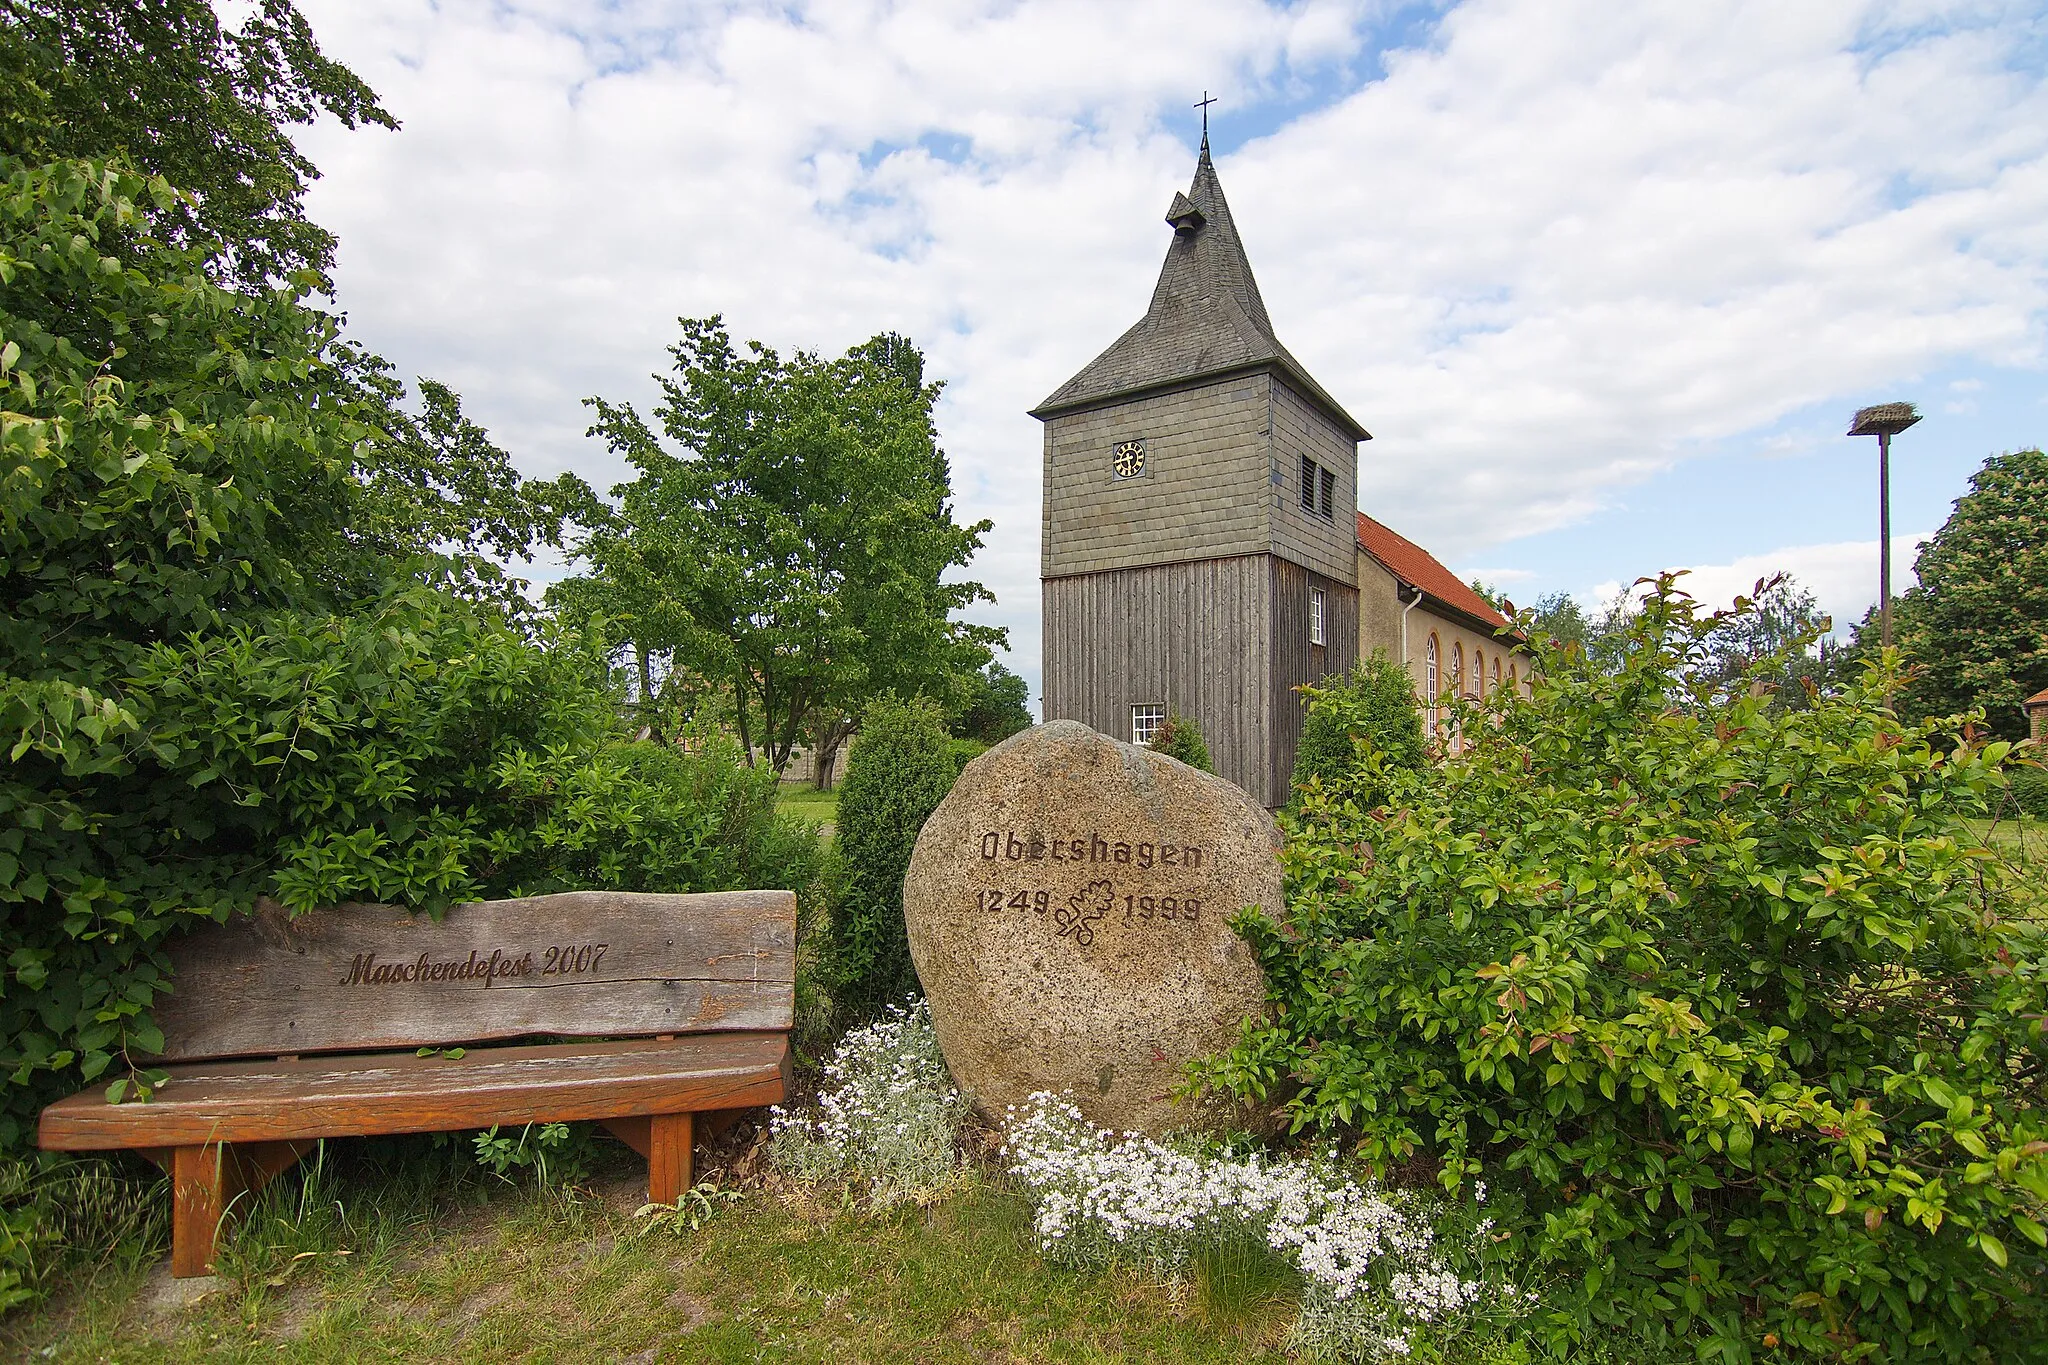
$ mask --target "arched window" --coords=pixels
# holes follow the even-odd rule
[[[1450,671],[1448,690],[1454,700],[1462,695],[1464,687],[1464,660],[1462,642],[1454,640],[1450,656]],[[1448,745],[1453,754],[1461,749],[1461,738],[1457,721],[1454,715],[1449,724]]]
[[[1467,690],[1469,696],[1477,697],[1483,694],[1485,688],[1486,670],[1485,657],[1482,650],[1475,647],[1473,662],[1473,674],[1470,685]]]
[[[1518,665],[1511,663],[1509,667],[1509,683],[1511,687],[1519,689]]]
[[[1496,655],[1493,664],[1493,676],[1492,680],[1494,689],[1498,690],[1502,680],[1502,669],[1500,656]]]
[[[1426,642],[1425,659],[1425,706],[1429,732],[1434,735],[1438,722],[1439,668],[1439,646],[1437,637],[1433,632]]]

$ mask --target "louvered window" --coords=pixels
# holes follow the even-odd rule
[[[1334,517],[1335,485],[1334,472],[1321,466],[1311,458],[1305,456],[1300,459],[1300,505],[1303,510],[1328,518]]]

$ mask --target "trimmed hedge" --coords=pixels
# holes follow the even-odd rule
[[[828,925],[818,955],[819,976],[843,1019],[869,1015],[917,990],[918,984],[907,943],[902,892],[911,854],[923,824],[950,789],[958,771],[943,712],[934,701],[884,696],[868,706],[839,797],[835,842],[838,867]]]

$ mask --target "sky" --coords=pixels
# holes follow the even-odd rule
[[[1351,0],[834,0],[695,4],[629,0],[301,0],[325,50],[370,81],[402,131],[312,126],[299,139],[322,172],[307,209],[340,237],[337,292],[354,336],[409,373],[442,379],[531,475],[573,470],[603,490],[625,471],[587,432],[589,395],[649,404],[679,317],[721,313],[737,337],[835,354],[882,330],[909,334],[947,385],[938,416],[962,520],[994,523],[968,572],[996,594],[971,616],[1010,631],[1006,662],[1039,689],[1040,427],[1028,411],[1142,315],[1171,234],[1162,214],[1192,176],[1205,94],[1218,170],[1280,339],[1376,438],[1360,447],[1361,508],[1522,602],[1559,589],[1595,603],[1645,573],[1687,567],[1695,595],[1720,605],[1767,573],[1790,571],[1845,625],[1876,600],[1876,442],[1842,435],[1859,405],[1914,400],[1926,419],[1893,443],[1894,581],[1988,455],[2048,442],[2048,11],[2039,2],[1482,0],[1424,5]]]

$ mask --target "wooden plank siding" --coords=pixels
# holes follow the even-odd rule
[[[1270,764],[1263,802],[1273,808],[1288,800],[1290,779],[1305,716],[1305,699],[1294,688],[1349,669],[1358,657],[1359,600],[1356,588],[1275,556],[1271,560],[1273,614],[1270,694],[1272,701]],[[1311,644],[1309,594],[1312,587],[1324,593],[1324,645]],[[1258,796],[1260,788],[1246,787]]]
[[[1073,719],[1121,741],[1131,741],[1131,706],[1159,702],[1197,722],[1209,746],[1215,770],[1269,806],[1275,803],[1270,749],[1273,671],[1269,664],[1273,623],[1271,556],[1245,555],[1042,579],[1044,718]]]

